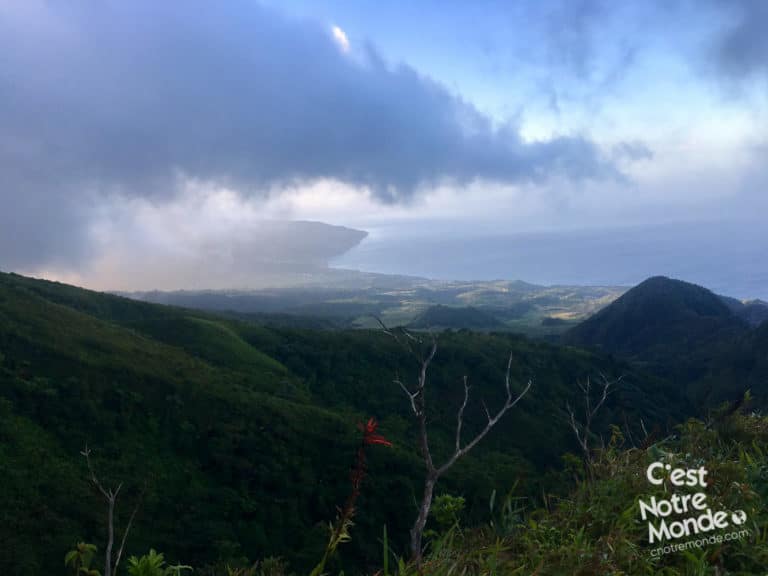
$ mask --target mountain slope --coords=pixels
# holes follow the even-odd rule
[[[758,407],[768,406],[768,322],[763,322],[757,327],[722,346],[718,352],[701,361],[707,364],[707,371],[698,384],[699,395],[705,399],[736,399],[747,390],[751,391]]]
[[[79,451],[90,443],[98,470],[113,482],[125,481],[119,519],[124,524],[143,481],[149,481],[142,522],[132,537],[136,552],[147,543],[164,546],[174,554],[211,561],[215,558],[214,542],[228,540],[242,548],[264,548],[279,552],[281,543],[295,538],[300,553],[307,537],[311,551],[316,547],[311,531],[297,537],[295,527],[318,521],[307,502],[318,497],[310,486],[315,482],[331,482],[346,469],[346,453],[328,455],[324,467],[308,469],[305,464],[333,438],[351,450],[354,442],[348,423],[340,416],[302,402],[301,384],[276,362],[261,355],[215,365],[178,347],[42,297],[42,293],[55,293],[59,302],[75,297],[81,308],[108,310],[122,320],[153,315],[170,320],[180,312],[139,304],[69,287],[0,274],[0,491],[4,496],[0,536],[5,545],[0,556],[0,574],[37,574],[53,571],[61,562],[62,553],[78,540],[102,541],[103,504],[89,487]],[[330,515],[336,495],[331,488],[320,510]],[[275,498],[290,493],[301,506],[292,509]],[[19,554],[30,560],[19,564]]]
[[[732,312],[751,326],[758,326],[768,319],[768,303],[758,299],[753,300],[743,301],[729,297],[721,296],[722,299]]]
[[[117,522],[123,526],[145,482],[148,489],[127,552],[144,553],[150,545],[167,552],[170,559],[198,566],[245,557],[287,556],[299,572],[314,564],[327,539],[326,525],[348,493],[348,466],[356,447],[355,422],[374,415],[396,447],[375,453],[355,526],[357,536],[345,551],[348,572],[359,572],[381,553],[376,538],[386,523],[394,546],[407,533],[422,468],[414,448],[408,405],[392,377],[413,377],[412,359],[381,331],[319,331],[269,327],[194,311],[145,303],[0,272],[0,492],[4,497],[0,520],[0,574],[55,573],[66,550],[81,539],[103,545],[104,505],[89,483],[80,452],[87,442],[99,472],[111,485],[124,481]],[[489,493],[517,484],[520,494],[539,493],[548,481],[545,474],[574,443],[563,413],[565,401],[578,402],[575,381],[600,372],[612,378],[625,374],[622,386],[610,399],[595,430],[604,429],[609,421],[663,423],[687,413],[678,392],[666,383],[607,358],[516,337],[465,332],[439,335],[440,346],[430,373],[432,443],[439,459],[453,446],[456,412],[462,401],[461,377],[468,374],[473,395],[465,413],[467,436],[485,421],[481,398],[492,408],[501,401],[505,359],[512,350],[515,360],[511,377],[516,388],[533,376],[534,388],[465,461],[443,479],[443,489],[466,496],[470,520],[485,517]]]
[[[705,345],[728,339],[747,332],[748,328],[745,322],[736,316],[721,298],[705,288],[689,283],[660,276],[650,278],[628,291],[608,306],[572,329],[565,335],[564,340],[573,345],[596,348],[615,354],[647,360],[666,359],[675,354],[689,353]]]
[[[684,392],[698,411],[705,411],[723,401],[738,401],[749,389],[759,407],[768,406],[768,322],[758,322],[762,313],[762,303],[742,303],[734,299],[721,297],[699,286],[662,277],[654,277],[638,285],[607,307],[568,332],[563,339],[569,344],[606,351],[629,360],[635,365],[671,381]]]

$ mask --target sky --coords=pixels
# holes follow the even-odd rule
[[[69,2],[0,0],[0,268],[102,289],[122,290],[261,286],[275,269],[309,269],[330,263],[368,270],[462,279],[506,278],[553,283],[632,283],[655,271],[709,284],[739,297],[768,296],[768,283],[755,264],[768,248],[765,216],[768,205],[768,4],[762,0],[637,1],[557,0],[522,2],[433,2],[200,0]]]

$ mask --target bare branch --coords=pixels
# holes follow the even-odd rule
[[[122,536],[121,541],[115,560],[114,569],[114,573],[116,574],[123,552],[127,537],[129,533],[133,523],[133,521],[137,512],[139,504],[137,503],[133,510]]]
[[[610,391],[610,389],[613,383],[603,376],[603,388],[601,397],[598,403],[595,407],[590,414],[590,419],[593,417],[604,403]],[[617,382],[621,380],[619,379]]]
[[[411,393],[402,381],[396,379],[393,382],[399,385],[409,399],[413,413],[418,416],[419,414],[418,408],[417,408],[415,400],[419,393],[417,389],[417,392]]]
[[[464,411],[468,402],[470,388],[468,384],[468,379],[466,374],[463,379],[464,391],[464,396],[462,404],[458,412],[457,417],[457,421],[455,445],[455,450],[458,451],[460,450],[461,437],[461,430],[463,421],[463,417]]]
[[[90,460],[90,455],[91,451],[86,443],[84,450],[80,452],[85,458],[88,467],[92,482],[102,494],[105,498],[110,499],[111,497],[110,493],[104,488],[98,479],[93,468],[92,464]]]
[[[118,496],[123,486],[123,483],[119,483],[116,488],[105,488],[96,475],[90,459],[91,451],[86,443],[84,450],[80,453],[85,457],[90,476],[91,481],[97,488],[107,501],[107,528],[108,532],[105,553],[105,565],[104,576],[114,576],[117,572],[117,568],[122,555],[126,540],[132,525],[139,506],[140,500],[136,505],[130,517],[123,534],[118,552],[113,565],[113,550],[115,534],[114,526],[115,520],[115,509]]]
[[[446,471],[460,458],[469,452],[475,445],[479,443],[503,416],[509,410],[515,406],[527,393],[532,385],[532,380],[528,381],[524,389],[514,398],[511,389],[510,379],[512,360],[512,354],[510,354],[505,375],[505,381],[506,399],[504,404],[494,416],[491,415],[484,401],[480,401],[483,407],[488,421],[485,427],[468,443],[462,448],[459,441],[460,429],[457,429],[456,447],[453,454],[437,471],[438,477]],[[464,407],[467,401],[468,391],[465,378],[465,397],[464,404],[460,410],[459,427],[460,428]]]
[[[584,440],[583,439],[581,433],[581,429],[579,425],[576,420],[574,412],[569,403],[566,403],[566,407],[569,413],[569,423],[575,435],[580,448],[588,454],[588,450]]]
[[[399,329],[400,334],[396,331],[389,328],[379,317],[374,315],[375,319],[381,327],[383,332],[391,337],[410,354],[420,362],[423,360],[415,350],[412,344],[415,343],[421,343],[422,341],[412,335],[404,328]]]
[[[439,468],[435,467],[430,450],[427,427],[426,402],[426,390],[427,372],[437,350],[437,340],[434,334],[430,333],[431,345],[424,355],[424,339],[412,335],[402,327],[398,333],[388,328],[380,318],[374,317],[385,333],[393,337],[397,343],[418,360],[419,366],[418,381],[413,392],[398,377],[394,380],[407,396],[418,425],[418,437],[419,449],[423,458],[426,470],[424,485],[424,491],[418,513],[410,532],[411,539],[410,546],[413,558],[420,567],[422,555],[422,536],[431,505],[434,488],[440,476],[444,473],[460,458],[469,452],[476,444],[480,442],[506,412],[515,406],[528,392],[532,384],[530,380],[522,391],[515,397],[512,392],[510,377],[512,361],[512,353],[507,363],[504,383],[506,394],[506,398],[503,405],[495,415],[491,415],[484,401],[480,400],[487,416],[486,426],[468,443],[463,448],[461,445],[464,416],[469,400],[470,387],[467,376],[463,377],[464,396],[457,413],[457,418],[454,453]],[[414,345],[419,348],[418,353]]]
[[[420,373],[419,382],[419,390],[423,390],[425,386],[426,382],[426,376],[427,370],[436,353],[437,347],[437,342],[434,336],[432,336],[432,345],[430,351],[428,355],[422,362]]]
[[[391,331],[384,323],[379,316],[375,315],[371,315],[377,322],[381,327],[384,332],[390,335],[393,335]]]
[[[568,422],[573,431],[589,469],[591,462],[590,439],[593,435],[591,430],[593,419],[606,402],[608,395],[613,391],[612,387],[622,381],[623,375],[614,381],[609,380],[604,374],[600,373],[602,381],[602,392],[593,407],[592,388],[591,380],[588,376],[584,383],[577,381],[577,385],[583,394],[584,400],[584,418],[583,422],[578,422],[575,415],[574,411],[568,402],[566,408],[568,412]]]
[[[420,344],[424,342],[422,339],[415,336],[409,331],[405,328],[401,328],[403,335],[407,338],[412,341]]]
[[[482,406],[486,416],[488,422],[489,422],[493,419],[492,418],[486,404],[484,400],[481,399],[481,406]]]
[[[527,393],[532,385],[532,381],[529,379],[524,390],[514,399],[509,398],[508,400],[495,416],[491,417],[484,429],[480,432],[467,444],[462,448],[454,453],[438,470],[438,476],[446,472],[457,460],[465,455],[486,436],[488,432],[492,429],[505,413],[516,405]]]
[[[511,395],[510,378],[512,362],[513,358],[513,354],[511,351],[510,353],[507,364],[505,375],[505,386],[508,399]]]
[[[127,538],[132,526],[135,517],[143,500],[144,494],[146,490],[146,481],[144,487],[131,514],[128,522],[123,533],[114,564],[114,574],[116,574],[124,549]]]

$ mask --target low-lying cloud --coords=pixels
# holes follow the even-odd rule
[[[0,268],[37,267],[53,261],[73,265],[91,256],[94,210],[115,198],[138,197],[162,202],[179,192],[178,181],[193,178],[233,189],[244,195],[264,195],[296,182],[331,179],[362,187],[384,202],[407,201],[420,188],[447,181],[462,183],[480,179],[509,182],[538,181],[555,175],[576,180],[615,176],[615,169],[590,140],[577,136],[525,143],[514,125],[497,126],[467,102],[406,65],[389,66],[371,46],[341,49],[330,28],[313,21],[291,20],[254,2],[84,2],[49,3],[33,1],[0,5]]]

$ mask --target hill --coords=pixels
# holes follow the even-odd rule
[[[104,506],[89,484],[80,452],[88,443],[98,470],[110,483],[124,482],[117,522],[123,526],[142,489],[147,491],[128,546],[128,554],[145,552],[151,545],[166,552],[170,558],[199,566],[279,554],[300,571],[314,564],[326,541],[325,527],[346,495],[348,467],[355,450],[355,423],[372,415],[381,419],[381,429],[396,445],[371,459],[369,489],[377,498],[360,501],[366,513],[356,518],[356,539],[345,552],[346,569],[358,572],[380,554],[376,537],[386,523],[394,546],[403,546],[422,469],[415,451],[407,403],[391,378],[415,373],[411,359],[381,331],[353,330],[325,331],[271,326],[187,309],[163,306],[0,272],[0,492],[5,496],[0,525],[0,573],[13,575],[58,572],[64,552],[79,540],[103,542]],[[443,333],[429,381],[434,402],[431,438],[438,458],[452,447],[456,412],[462,400],[460,378],[468,374],[474,397],[466,411],[467,435],[483,421],[482,398],[491,406],[501,398],[505,357],[514,352],[513,380],[516,387],[532,376],[536,382],[530,394],[470,456],[445,477],[444,489],[465,495],[468,518],[477,520],[485,514],[488,495],[516,484],[521,495],[559,486],[550,471],[575,444],[565,420],[564,404],[580,400],[574,383],[598,372],[613,378],[626,376],[594,427],[604,431],[610,421],[636,427],[640,419],[663,426],[688,412],[678,392],[664,381],[607,358],[515,336],[467,333]]]
[[[733,313],[751,326],[758,326],[768,319],[768,303],[758,299],[743,301],[733,298],[720,296]]]
[[[653,277],[630,290],[610,305],[566,333],[562,340],[569,344],[608,352],[629,361],[635,366],[654,373],[675,383],[701,411],[724,400],[735,401],[749,389],[761,406],[768,401],[768,323],[760,321],[764,310],[761,302],[744,302],[719,296],[697,285],[661,277]]]
[[[103,523],[102,503],[89,488],[79,453],[87,442],[93,449],[99,471],[113,482],[125,481],[120,519],[124,523],[143,482],[150,481],[144,507],[145,519],[134,535],[136,549],[157,538],[177,553],[215,558],[214,542],[222,539],[240,547],[274,547],[301,523],[311,523],[311,507],[292,511],[274,500],[282,492],[295,492],[300,503],[312,495],[298,465],[294,476],[283,473],[291,458],[306,459],[307,451],[320,450],[330,436],[351,443],[343,418],[300,401],[307,391],[279,362],[243,350],[244,342],[233,336],[220,337],[222,328],[190,320],[179,311],[10,275],[0,275],[0,491],[4,496],[0,536],[5,545],[0,557],[1,574],[36,574],[53,571],[61,562],[61,552],[80,539],[96,540]],[[314,472],[329,480],[345,469],[345,460],[329,458],[325,469]],[[264,441],[266,428],[279,441]],[[147,335],[152,331],[162,334],[162,340]],[[23,554],[28,560],[20,565],[17,554]],[[206,343],[216,343],[212,352]]]
[[[699,361],[706,367],[706,371],[696,384],[695,389],[703,402],[708,403],[721,399],[735,399],[749,389],[761,408],[768,403],[768,323],[764,323],[734,339],[723,343],[717,350],[705,349],[698,354]]]
[[[689,353],[707,344],[724,340],[747,332],[747,326],[720,297],[703,287],[682,281],[659,276],[650,278],[628,291],[608,306],[573,328],[565,335],[564,340],[573,345],[595,348],[615,354],[650,361],[669,358],[670,354]]]

